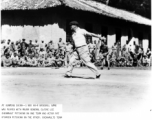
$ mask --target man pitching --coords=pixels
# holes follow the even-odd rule
[[[86,35],[99,38],[101,41],[102,39],[103,38],[95,34],[89,32],[83,29],[79,28],[78,22],[77,21],[73,21],[71,22],[70,23],[70,27],[72,31],[72,39],[74,43],[76,49],[75,49],[78,54],[79,57],[88,68],[95,73],[96,77],[96,78],[100,78],[101,73],[100,75],[98,71],[98,70],[93,63],[90,62],[89,50],[86,42],[86,37],[85,37]],[[73,64],[77,58],[77,56],[76,55],[72,55],[69,61],[69,64],[67,72],[66,71],[65,77],[71,77],[71,76],[74,66]]]

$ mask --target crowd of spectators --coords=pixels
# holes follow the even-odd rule
[[[67,67],[68,65],[70,55],[73,53],[74,49],[73,45],[69,42],[64,43],[60,37],[56,48],[53,42],[53,40],[51,40],[47,43],[43,40],[39,42],[37,41],[39,40],[32,41],[31,39],[28,44],[26,40],[27,39],[18,40],[18,41],[4,40],[1,41],[1,66],[4,67],[53,67],[57,68],[62,67]],[[121,46],[119,42],[114,44],[112,48],[108,48],[106,44],[99,41],[95,41],[93,42],[89,39],[88,46],[90,54],[91,60],[95,65],[100,66],[104,66],[108,65],[108,67],[112,67],[115,66],[119,67],[123,67],[127,66],[128,67],[147,66],[151,66],[151,53],[150,49],[147,49],[147,51],[144,51],[142,47],[138,45],[134,42],[134,45],[132,46],[127,43],[121,48]],[[76,65],[80,67],[84,65],[83,64],[79,59]]]

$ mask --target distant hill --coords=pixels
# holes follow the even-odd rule
[[[150,19],[151,17],[151,0],[89,0],[90,1],[95,1],[103,3],[108,5],[114,7],[126,10],[132,12],[136,14],[138,14],[145,17]],[[85,0],[87,1],[89,1],[87,0]]]

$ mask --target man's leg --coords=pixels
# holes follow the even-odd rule
[[[84,62],[84,63],[91,71],[95,73],[95,75],[99,75],[98,69],[97,68],[93,63],[89,62]]]
[[[100,75],[97,68],[94,64],[90,62],[91,60],[89,55],[89,51],[87,46],[85,46],[83,47],[78,49],[78,51],[80,58],[83,62],[89,69],[95,73],[97,79],[98,77],[99,79]]]
[[[70,77],[68,76],[71,76],[72,72],[74,68],[74,62],[76,61],[77,57],[78,56],[74,55],[69,59],[68,71],[67,69],[66,76]]]

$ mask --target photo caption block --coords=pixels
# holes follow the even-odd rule
[[[49,119],[53,119],[57,120],[58,119],[62,119],[62,105],[60,104],[2,104],[1,107],[1,119],[15,119],[13,120],[20,119],[46,119],[44,120]]]

